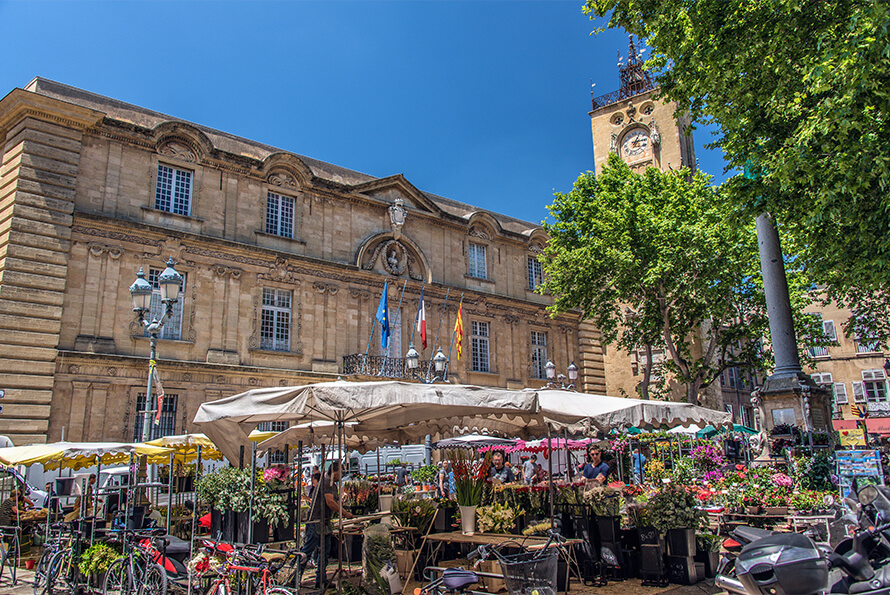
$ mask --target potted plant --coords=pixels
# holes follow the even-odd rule
[[[89,578],[93,583],[98,585],[102,584],[102,579],[105,573],[114,561],[121,557],[120,551],[107,544],[103,543],[95,543],[84,551],[81,556],[78,568],[82,575]]]
[[[254,496],[252,503],[250,496],[250,471],[233,467],[224,467],[215,472],[203,475],[197,484],[198,496],[211,506],[211,532],[224,531],[223,539],[227,541],[247,542],[249,522],[253,521],[253,542],[266,542],[269,537],[269,525],[286,522],[287,516],[286,498],[274,490],[263,478],[263,473],[258,469],[255,479]],[[248,512],[252,509],[254,519],[248,519]]]
[[[696,536],[696,548],[695,561],[705,564],[705,578],[713,578],[717,575],[717,570],[720,560],[719,555],[722,539],[719,535],[704,533]]]
[[[488,474],[489,466],[489,456],[481,460],[473,458],[471,454],[463,450],[455,450],[450,453],[449,457],[452,462],[452,467],[454,472],[456,501],[460,510],[462,533],[472,535],[475,530],[475,519],[476,507],[481,504],[483,491]]]
[[[749,490],[744,495],[742,498],[742,504],[747,515],[755,515],[760,513],[763,502],[763,500],[759,494]]]
[[[695,531],[704,524],[707,514],[697,508],[697,499],[693,492],[684,487],[667,483],[649,498],[649,512],[652,524],[659,533],[665,534],[670,554],[680,556],[693,556],[695,552]]]

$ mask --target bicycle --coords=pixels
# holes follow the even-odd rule
[[[549,533],[549,537],[544,546],[537,551],[526,551],[515,554],[504,555],[499,552],[505,544],[500,544],[492,546],[483,545],[478,548],[481,560],[486,559],[489,553],[493,554],[499,562],[509,595],[557,595],[557,569],[559,552],[564,546],[565,539],[555,531],[551,529]],[[557,546],[551,547],[555,541]]]
[[[35,573],[33,581],[33,587],[34,595],[41,595],[45,592],[47,579],[50,567],[51,560],[56,553],[65,548],[70,546],[70,538],[66,544],[63,534],[65,526],[61,523],[56,523],[51,526],[52,534],[48,537],[43,546],[43,550],[39,559],[35,567]]]
[[[76,520],[66,524],[61,524],[58,550],[53,553],[45,567],[45,572],[42,576],[43,582],[41,590],[38,585],[34,587],[35,591],[47,595],[53,595],[57,590],[75,594],[85,591],[87,587],[79,570],[77,562],[82,552],[82,545],[85,540],[84,533],[85,523],[92,521],[92,517]],[[61,545],[62,536],[67,530],[68,534],[67,543]]]
[[[206,595],[229,595],[233,593],[230,577],[238,572],[245,572],[253,583],[253,588],[250,592],[260,595],[297,595],[299,591],[276,584],[273,577],[291,555],[300,555],[294,551],[289,551],[279,566],[262,557],[263,546],[259,544],[252,550],[246,546],[232,552],[221,570],[218,576],[206,593]]]
[[[9,526],[7,527],[0,527],[0,536],[2,536],[2,546],[0,546],[2,550],[2,556],[0,556],[0,578],[1,580],[8,565],[11,578],[12,585],[16,585],[17,581],[16,570],[19,564],[20,552],[20,538],[21,528],[16,526]]]
[[[135,546],[135,540],[142,538],[151,538],[161,536],[166,532],[162,529],[157,529],[149,532],[141,532],[130,530],[121,530],[121,539],[124,555],[113,562],[106,572],[103,588],[104,595],[166,595],[168,587],[168,580],[165,570],[153,560],[145,549]]]

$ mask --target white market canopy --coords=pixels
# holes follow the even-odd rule
[[[238,461],[241,447],[249,448],[248,433],[261,422],[286,421],[298,424],[323,421],[342,422],[345,436],[352,435],[358,443],[368,444],[374,441],[409,443],[430,434],[442,439],[474,432],[514,437],[535,437],[547,435],[549,428],[586,434],[618,428],[654,426],[725,425],[732,423],[729,414],[689,404],[600,396],[555,389],[513,390],[465,385],[421,384],[393,381],[371,382],[338,381],[303,386],[256,389],[201,405],[194,420],[230,461]],[[295,443],[306,427],[260,447],[267,449]],[[314,424],[311,434],[331,438],[332,428]]]
[[[230,461],[238,461],[242,445],[249,448],[248,433],[260,423],[275,421],[302,423],[325,420],[343,423],[355,422],[354,432],[378,436],[384,433],[403,442],[438,433],[451,434],[455,425],[471,423],[471,418],[483,420],[496,415],[502,418],[501,426],[513,422],[520,429],[536,411],[536,395],[529,392],[461,385],[404,383],[396,381],[368,382],[337,381],[300,386],[256,389],[200,405],[194,421]]]
[[[443,439],[431,445],[433,449],[447,449],[456,448],[473,449],[485,447],[513,447],[518,440],[477,434],[469,434],[456,437]]]

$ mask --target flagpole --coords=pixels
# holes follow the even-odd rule
[[[412,332],[410,342],[410,346],[413,346],[413,340],[416,329],[417,323],[416,325],[417,321],[415,318],[415,323],[412,327]],[[425,287],[425,278],[422,283],[421,293],[421,297],[423,295],[423,291]]]
[[[434,343],[434,351],[438,350],[438,341],[441,328],[441,324],[444,317],[445,311],[447,307],[447,303],[450,292],[450,288],[451,287],[447,288],[445,301],[443,305],[443,309],[440,315],[440,319],[438,324],[437,329],[436,337]],[[432,357],[428,366],[428,371],[426,379],[429,381],[431,372],[433,365],[433,359]]]
[[[447,375],[450,364],[452,352],[455,340],[456,332],[456,326],[452,333],[452,338],[449,347],[448,358],[445,365],[445,369],[443,373],[443,380],[447,379]],[[460,316],[463,298],[464,298],[464,294],[462,291],[460,298],[458,313],[458,316]]]
[[[400,329],[403,324],[403,320],[401,316],[401,307],[405,289],[407,284],[407,279],[405,279],[402,289],[400,293],[400,297],[397,308],[398,316],[399,314]],[[385,368],[387,359],[388,359],[384,352],[384,364],[381,368],[381,372],[377,374],[380,376]]]
[[[362,369],[361,367],[360,375],[363,375],[364,373],[370,349],[377,323],[376,316],[373,319],[371,331],[365,355],[363,359]],[[386,281],[385,286],[386,288]]]

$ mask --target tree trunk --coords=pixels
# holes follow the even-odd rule
[[[646,362],[644,367],[643,376],[640,386],[640,397],[644,400],[649,400],[649,389],[652,367],[652,347],[650,343],[645,345]]]

